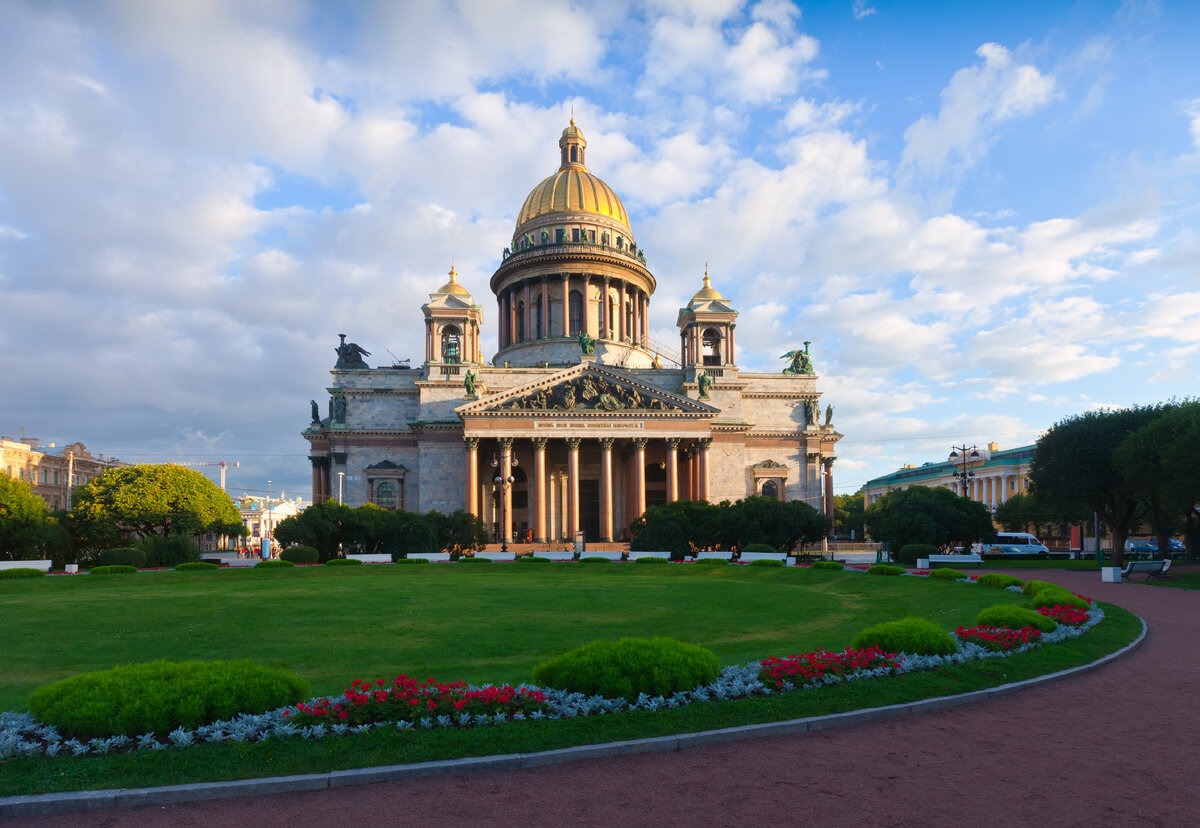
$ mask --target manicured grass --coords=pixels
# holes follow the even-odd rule
[[[637,711],[586,719],[514,723],[496,727],[463,730],[441,729],[400,733],[384,731],[312,742],[293,740],[248,744],[203,745],[189,749],[104,757],[46,759],[42,757],[7,762],[0,778],[0,795],[125,787],[136,787],[305,773],[472,756],[533,751],[782,720],[906,702],[986,688],[1086,664],[1131,642],[1141,629],[1136,616],[1105,603],[1106,621],[1083,637],[1019,655],[930,672],[730,702],[697,704],[678,710],[653,712]],[[879,578],[891,584],[898,579]]]
[[[1170,587],[1195,590],[1200,590],[1200,572],[1179,573],[1172,571],[1166,579],[1152,579],[1147,582],[1142,579],[1146,576],[1137,577],[1133,582],[1140,584],[1145,582],[1155,586]]]
[[[985,559],[982,568],[1003,569],[1033,569],[1097,571],[1101,568],[1095,560],[1007,560],[1003,559],[995,560]]]
[[[971,621],[982,606],[1023,600],[1013,593],[954,583],[927,584],[915,578],[894,578],[805,569],[679,566],[586,566],[558,563],[539,566],[306,567],[212,572],[155,572],[117,578],[82,576],[0,581],[0,619],[6,632],[4,669],[0,674],[0,710],[21,710],[35,687],[78,673],[162,658],[175,661],[243,658],[301,675],[316,694],[337,693],[353,679],[393,678],[398,674],[475,682],[529,682],[535,664],[592,640],[657,634],[709,647],[725,665],[820,648],[842,649],[864,627],[905,615],[922,615],[949,630]]]

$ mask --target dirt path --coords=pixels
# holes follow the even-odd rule
[[[11,821],[13,826],[311,826],[428,825],[617,826],[800,824],[827,826],[1123,826],[1196,824],[1196,802],[1191,779],[1200,735],[1200,713],[1195,694],[1200,685],[1200,592],[1131,585],[1101,584],[1097,573],[1037,573],[1083,594],[1119,604],[1142,616],[1150,626],[1147,641],[1127,657],[1095,671],[985,703],[803,735],[747,741],[670,753],[586,761],[546,769],[436,778],[325,791]]]

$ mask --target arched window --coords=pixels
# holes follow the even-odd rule
[[[390,510],[396,510],[398,507],[398,486],[396,482],[390,481],[377,483],[374,490],[374,495],[372,502],[379,507]]]
[[[525,304],[522,300],[517,303],[516,319],[517,323],[516,328],[516,340],[520,342],[524,341],[526,337],[525,332]]]
[[[577,151],[577,147],[573,145],[570,148],[570,162],[578,162]]]
[[[542,303],[540,294],[535,300],[533,307],[533,318],[534,338],[541,339],[543,335]]]
[[[768,479],[763,482],[761,495],[763,496],[775,499],[779,499],[779,487],[776,481],[772,479]]]
[[[577,336],[583,330],[583,298],[580,292],[574,290],[569,293],[569,311],[570,335]]]
[[[456,326],[450,325],[443,328],[441,346],[441,358],[443,362],[450,363],[456,363],[461,361],[461,335],[459,330]]]
[[[719,331],[713,327],[705,330],[702,338],[703,350],[703,365],[709,365],[718,366],[722,364],[720,351],[721,343],[721,336]]]

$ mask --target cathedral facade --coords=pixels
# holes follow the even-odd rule
[[[313,502],[339,497],[351,506],[367,502],[414,511],[465,509],[481,517],[496,538],[514,542],[553,542],[576,537],[602,542],[627,540],[629,524],[649,506],[679,499],[736,500],[753,494],[806,502],[832,517],[832,467],[839,434],[831,424],[832,408],[820,423],[820,394],[808,349],[791,351],[783,374],[740,371],[736,359],[736,311],[703,274],[702,286],[677,316],[678,350],[650,339],[650,301],[656,285],[619,196],[585,166],[586,140],[573,119],[560,138],[560,168],[533,189],[520,209],[512,240],[489,283],[497,304],[498,352],[486,361],[479,345],[484,313],[451,267],[448,281],[423,306],[426,357],[421,367],[367,365],[365,349],[341,339],[325,418],[313,401],[312,424],[302,433],[310,446]]]

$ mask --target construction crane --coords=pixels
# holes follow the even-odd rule
[[[220,489],[225,492],[226,476],[226,469],[227,463],[224,461],[216,461],[214,462],[180,462],[176,465],[198,467],[220,466]],[[234,461],[233,467],[237,469],[240,465],[240,461]]]

